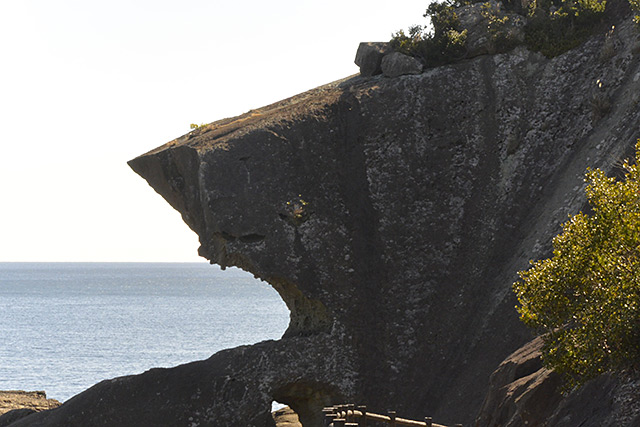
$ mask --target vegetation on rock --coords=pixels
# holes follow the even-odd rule
[[[600,28],[599,23],[603,20],[606,0],[542,0],[525,2],[507,0],[503,1],[505,10],[519,13],[527,18],[524,45],[532,51],[538,51],[549,57],[554,57],[575,47]],[[456,11],[457,8],[476,3],[484,3],[487,13],[491,11],[490,3],[479,0],[444,0],[431,3],[423,16],[429,18],[431,25],[422,26],[418,25],[410,27],[407,34],[401,30],[392,35],[391,44],[396,51],[417,57],[430,67],[452,62],[465,56],[466,28],[461,28]],[[507,18],[496,16],[483,16],[489,20],[489,29],[497,46],[497,51],[505,51],[513,47],[513,42],[503,38],[499,28],[504,25]],[[628,0],[633,10],[640,11],[640,0]]]
[[[427,9],[423,17],[429,17],[432,29],[428,30],[427,26],[416,25],[409,28],[407,35],[402,29],[393,34],[390,44],[395,51],[420,58],[427,66],[439,66],[463,58],[465,54],[466,30],[459,31],[459,21],[454,9],[458,6],[457,0],[446,0],[441,2],[432,2]]]
[[[631,8],[634,12],[635,14],[634,18],[634,22],[638,25],[640,25],[640,0],[628,0]]]
[[[589,170],[586,176],[586,190],[591,212],[574,215],[563,227],[563,232],[553,239],[553,257],[534,262],[529,270],[518,272],[521,279],[513,285],[519,302],[518,310],[524,323],[545,333],[543,356],[545,365],[567,376],[567,386],[572,387],[609,370],[618,370],[637,367],[640,360],[640,168],[626,160],[622,166],[625,171],[624,179],[608,177],[599,169]],[[640,160],[640,139],[636,147],[636,158]]]
[[[528,23],[525,29],[525,46],[534,51],[539,51],[548,57],[553,57],[565,52],[579,45],[596,30],[604,15],[606,1],[596,0],[580,0],[576,2],[572,0],[543,0],[530,3],[527,13]]]

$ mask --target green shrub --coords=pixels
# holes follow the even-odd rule
[[[391,46],[395,51],[419,58],[430,67],[449,63],[464,57],[465,53],[466,31],[458,31],[459,20],[454,10],[460,3],[444,1],[446,2],[433,2],[428,7],[424,17],[429,17],[433,28],[428,32],[426,26],[417,25],[409,28],[408,36],[401,30],[392,35]]]
[[[504,0],[504,9],[527,15],[528,20],[525,29],[525,46],[531,50],[540,52],[549,57],[557,56],[579,45],[597,30],[604,15],[606,0],[532,0],[524,10],[520,1]],[[421,59],[429,66],[436,66],[455,61],[465,56],[466,30],[459,27],[459,21],[454,9],[466,5],[480,2],[484,0],[447,0],[439,2],[431,2],[423,16],[431,21],[431,30],[426,26],[417,25],[409,28],[408,34],[401,30],[392,35],[391,44],[395,50]],[[504,51],[515,46],[513,41],[504,39],[500,30],[506,24],[505,20],[487,15],[489,22],[489,31],[493,34],[496,51]],[[640,0],[628,0],[633,8],[635,3],[635,10],[640,10]]]
[[[543,0],[538,2],[532,2],[528,12],[528,23],[525,28],[525,45],[531,50],[540,52],[549,57],[553,57],[565,52],[581,44],[599,28],[599,24],[604,16],[606,1],[594,0]]]
[[[640,25],[640,0],[629,0],[629,3],[632,10],[635,14],[634,18],[634,22],[638,25]]]
[[[518,43],[515,39],[508,39],[506,30],[509,24],[510,17],[506,15],[501,17],[499,17],[497,13],[499,9],[497,10],[493,7],[490,2],[486,2],[481,5],[481,15],[487,20],[487,27],[491,40],[491,44],[492,48],[490,53],[501,52],[507,51],[515,47]]]
[[[517,308],[523,322],[545,334],[543,357],[544,365],[566,375],[568,387],[576,386],[593,377],[607,371],[637,367],[640,360],[640,170],[638,165],[625,161],[623,167],[626,172],[624,178],[620,180],[606,176],[600,169],[589,170],[586,176],[587,186],[586,192],[591,210],[590,214],[580,213],[572,217],[563,227],[563,232],[553,239],[553,257],[534,262],[529,270],[518,272],[521,279],[513,285],[519,304]],[[636,147],[636,158],[640,158],[640,139]]]

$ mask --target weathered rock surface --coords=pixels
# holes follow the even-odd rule
[[[356,53],[355,63],[360,67],[360,75],[366,77],[381,74],[382,70],[381,66],[383,57],[392,51],[388,42],[364,42],[360,43]]]
[[[591,427],[640,426],[640,375],[623,373],[616,375],[607,374],[591,381],[581,388],[563,397],[561,391],[561,380],[560,376],[542,366],[540,350],[542,346],[542,338],[537,338],[508,357],[492,375],[490,383],[490,388],[475,425],[481,427],[557,426],[568,427],[578,426]]]
[[[419,74],[423,71],[423,65],[419,60],[413,57],[396,52],[393,52],[386,55],[382,58],[381,67],[382,73],[387,77],[397,77],[402,75]]]
[[[640,427],[640,376],[623,374],[617,375],[608,374],[597,378],[586,384],[581,388],[573,392],[563,399],[550,417],[546,419],[542,425],[552,427],[572,427],[576,426],[587,427]]]
[[[15,425],[63,425],[92,425],[109,422],[119,425],[160,425],[273,426],[269,404],[273,399],[293,407],[304,426],[318,426],[317,409],[328,402],[355,401],[379,412],[394,408],[411,419],[431,415],[438,424],[473,423],[487,391],[490,376],[501,361],[531,338],[517,318],[511,288],[517,270],[526,268],[529,260],[549,254],[550,242],[568,215],[583,207],[583,174],[588,166],[611,170],[618,161],[632,153],[640,121],[640,71],[638,57],[629,52],[635,39],[630,21],[615,27],[621,42],[609,60],[600,60],[604,34],[553,61],[520,48],[503,55],[486,56],[396,79],[356,77],[333,83],[249,113],[207,125],[129,162],[178,212],[200,238],[199,254],[223,266],[239,266],[273,285],[291,310],[291,323],[283,339],[219,352],[208,360],[103,382],[75,397],[57,409],[27,417]],[[605,82],[612,108],[596,119],[591,101],[598,80]]]
[[[501,2],[491,0],[484,3],[476,3],[461,7],[456,10],[461,29],[467,31],[466,47],[467,51],[467,57],[471,58],[480,55],[497,53],[501,46],[514,46],[520,44],[524,41],[524,27],[527,21],[523,16],[516,13],[505,11]]]
[[[219,352],[208,359],[183,365],[170,369],[153,369],[139,375],[122,377],[103,381],[67,401],[59,408],[32,415],[15,422],[11,426],[157,426],[275,426],[271,411],[272,400],[287,402],[297,413],[302,421],[314,426],[322,419],[321,408],[334,398],[340,399],[343,390],[349,390],[353,381],[350,365],[353,356],[346,357],[346,352],[334,348],[332,343],[322,333],[308,339],[296,338],[284,339],[278,342],[267,341],[251,346],[244,346]],[[326,362],[318,365],[318,357]]]
[[[562,399],[561,390],[561,379],[559,375],[547,369],[542,366],[541,356],[542,338],[537,338],[508,357],[491,376],[490,387],[475,426],[512,427],[528,425],[534,426],[543,425]]]
[[[36,412],[47,410],[60,406],[62,403],[54,399],[47,399],[45,391],[35,391],[31,392],[19,390],[13,390],[11,391],[0,391],[0,427],[6,426],[19,419]]]

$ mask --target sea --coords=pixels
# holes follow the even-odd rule
[[[238,269],[222,269],[204,263],[0,263],[0,390],[44,390],[49,398],[64,401],[102,380],[120,376],[141,373],[153,367],[170,367],[196,360],[206,359],[219,350],[281,337],[288,325],[289,312],[279,295],[269,285]]]

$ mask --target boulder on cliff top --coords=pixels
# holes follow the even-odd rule
[[[381,67],[383,75],[387,77],[397,77],[402,75],[419,74],[423,71],[423,65],[418,59],[398,52],[392,52],[392,53],[385,55],[382,60]]]
[[[360,68],[360,74],[366,77],[376,75],[382,73],[381,65],[383,57],[392,50],[388,42],[361,42],[359,45],[356,55],[355,62]]]

